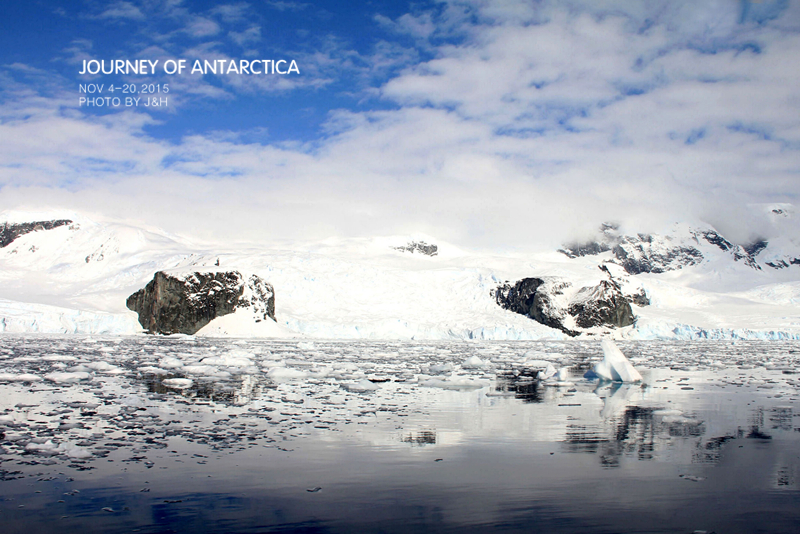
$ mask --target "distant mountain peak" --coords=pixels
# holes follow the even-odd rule
[[[598,229],[595,239],[565,245],[558,251],[573,259],[608,252],[614,257],[611,261],[620,265],[630,274],[668,272],[699,264],[720,253],[715,250],[726,253],[733,262],[740,262],[756,270],[762,270],[762,264],[777,269],[800,264],[800,255],[791,250],[784,251],[770,250],[769,258],[760,263],[758,259],[762,252],[770,248],[770,241],[761,237],[745,244],[735,244],[711,227],[694,227],[677,223],[669,235],[642,233],[627,235],[618,233],[619,226],[605,223]]]
[[[404,252],[417,253],[429,256],[434,256],[438,255],[438,246],[435,244],[430,244],[422,240],[417,241],[413,240],[407,243],[406,245],[393,247],[396,250]]]

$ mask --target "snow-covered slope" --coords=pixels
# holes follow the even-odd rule
[[[218,267],[255,273],[274,287],[276,324],[254,327],[244,312],[215,319],[197,335],[309,336],[326,338],[459,339],[520,339],[563,338],[566,334],[498,306],[491,292],[503,283],[532,276],[563,277],[577,290],[614,278],[626,295],[639,292],[650,300],[650,306],[633,306],[636,324],[610,332],[617,337],[644,338],[738,337],[759,338],[800,337],[800,266],[790,262],[798,248],[791,236],[771,240],[762,249],[738,259],[736,244],[727,250],[702,236],[709,228],[677,227],[670,236],[633,239],[617,234],[589,254],[540,253],[492,255],[459,249],[429,236],[332,239],[320,243],[267,247],[242,247],[198,245],[159,230],[111,220],[101,220],[72,213],[0,213],[0,224],[69,219],[69,224],[27,231],[0,250],[0,330],[19,332],[135,333],[141,330],[135,315],[124,306],[127,297],[143,287],[158,270]],[[629,245],[628,255],[676,268],[640,270],[636,275],[613,250],[622,244]],[[668,257],[674,247],[698,249],[700,257],[688,252],[688,261]],[[766,261],[786,259],[785,268],[769,267]]]

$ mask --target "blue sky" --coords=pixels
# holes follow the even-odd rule
[[[321,238],[329,236],[423,232],[468,246],[527,246],[534,242],[554,242],[588,232],[604,220],[617,220],[637,230],[659,230],[675,220],[705,220],[741,241],[771,232],[768,222],[753,215],[753,204],[797,203],[800,162],[800,6],[788,0],[690,2],[463,0],[416,2],[101,0],[41,1],[3,3],[0,41],[0,201],[5,209],[61,208],[141,219],[176,232],[221,239]],[[141,59],[295,59],[300,75],[79,76],[82,60]],[[78,83],[138,83],[170,83],[169,106],[161,109],[89,109],[78,106]]]

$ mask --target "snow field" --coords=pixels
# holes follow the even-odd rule
[[[252,249],[197,245],[160,231],[107,220],[96,222],[78,214],[68,214],[76,224],[22,235],[0,253],[0,333],[132,334],[141,330],[135,315],[124,307],[127,296],[144,286],[157,270],[228,269],[257,274],[275,287],[277,324],[270,321],[255,322],[245,309],[207,324],[199,336],[232,337],[351,339],[442,339],[509,340],[563,339],[565,334],[498,307],[489,293],[502,282],[530,276],[560,276],[572,282],[572,289],[596,284],[606,276],[596,265],[611,258],[610,253],[571,260],[559,253],[490,255],[468,252],[439,241],[439,255],[433,258],[392,249],[406,238],[343,239],[314,244],[298,244],[291,250],[275,247]],[[800,339],[800,318],[797,305],[797,270],[754,270],[729,258],[730,254],[705,245],[706,263],[667,273],[620,278],[626,291],[645,290],[653,305],[633,310],[638,319],[635,326],[604,333],[619,339]],[[619,266],[609,265],[615,276],[622,277]]]

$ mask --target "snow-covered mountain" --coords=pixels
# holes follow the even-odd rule
[[[536,254],[489,254],[463,250],[429,236],[412,236],[327,240],[323,242],[270,247],[197,244],[154,228],[74,213],[8,213],[0,214],[0,331],[9,332],[137,333],[142,330],[135,313],[127,309],[125,300],[152,280],[156,271],[227,269],[256,274],[274,288],[276,323],[253,325],[250,316],[233,314],[215,319],[197,335],[306,336],[328,338],[454,339],[523,339],[562,338],[572,334],[640,338],[800,338],[800,245],[792,234],[736,245],[708,225],[677,225],[662,234],[627,234],[614,225],[604,225],[595,237]],[[562,329],[500,304],[498,293],[525,279],[541,279],[539,298],[564,325]],[[633,325],[624,309],[604,310],[605,301],[624,298],[631,306]],[[791,219],[794,209],[785,205],[775,209],[775,218]],[[609,316],[620,317],[614,327]]]

